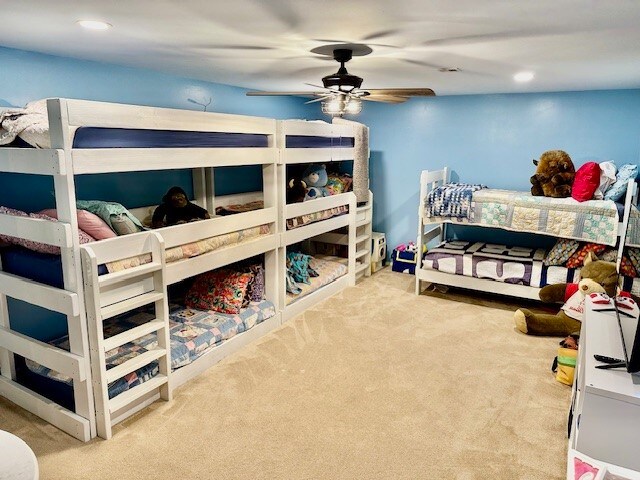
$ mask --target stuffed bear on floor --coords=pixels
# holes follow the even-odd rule
[[[534,159],[533,162],[537,167],[536,172],[530,179],[532,185],[531,190],[531,194],[535,196],[543,196],[559,198],[571,197],[571,190],[575,175],[575,168],[571,159],[567,153],[561,150],[552,150],[542,153],[539,161]]]
[[[548,285],[542,288],[539,293],[540,299],[546,303],[558,303],[564,301],[564,305],[557,314],[538,314],[526,309],[519,309],[515,312],[514,317],[516,328],[522,332],[533,335],[560,336],[566,336],[580,330],[584,309],[584,298],[591,293],[605,293],[611,297],[615,297],[618,277],[615,263],[599,260],[589,253],[580,272],[581,278],[578,284],[560,284]]]

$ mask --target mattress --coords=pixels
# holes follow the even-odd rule
[[[340,205],[340,206],[311,213],[292,218],[286,220],[287,230],[289,230],[308,225],[313,223],[331,218],[337,216],[347,214],[349,210],[348,205]]]
[[[526,192],[492,189],[484,189],[473,192],[468,218],[442,217],[434,216],[425,218],[426,223],[443,220],[455,223],[467,224],[498,228],[514,231],[542,234],[614,246],[617,241],[617,235],[619,216],[615,202],[607,200],[594,200],[579,202],[571,198],[554,198],[533,196]],[[631,222],[633,228],[636,217],[640,227],[640,215],[635,207]],[[632,243],[636,243],[636,231],[631,227],[630,232]],[[429,211],[425,198],[425,212]]]
[[[435,270],[447,273],[539,288],[549,284],[578,282],[581,270],[559,266],[545,266],[542,262],[546,254],[546,250],[538,248],[517,247],[476,242],[456,241],[448,241],[428,251],[423,261],[422,268]],[[640,291],[640,278],[623,277],[623,289],[638,295]]]
[[[354,148],[354,137],[329,137],[317,136],[295,135],[287,135],[285,141],[287,148],[328,148],[332,147],[347,148]]]
[[[268,135],[256,134],[165,130],[132,129],[95,127],[81,127],[76,129],[73,141],[73,148],[85,149],[90,148],[192,148],[221,147],[231,148],[236,147],[268,147]]]
[[[315,255],[309,262],[309,266],[320,275],[317,277],[310,277],[310,284],[298,283],[296,285],[301,288],[302,292],[296,295],[287,292],[286,303],[290,304],[333,282],[347,273],[348,269],[347,265],[348,261],[346,258],[331,256],[327,256]]]
[[[188,365],[213,348],[275,315],[275,307],[271,302],[264,300],[260,302],[252,302],[237,315],[191,309],[176,305],[170,306],[170,321],[171,366],[172,370]],[[117,348],[106,352],[107,369],[112,368],[144,352],[157,346],[156,334],[150,334]],[[104,333],[107,338],[154,319],[153,311],[146,309],[117,316],[104,322]],[[153,362],[108,385],[109,399],[152,378],[158,373],[158,362]],[[39,375],[71,385],[72,379],[35,362],[27,359],[25,364],[29,370]],[[48,342],[58,348],[69,350],[68,335]]]

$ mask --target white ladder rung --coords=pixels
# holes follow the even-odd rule
[[[157,292],[154,291],[133,297],[117,303],[101,308],[102,320],[110,318],[125,312],[133,310],[140,307],[154,302],[163,299],[164,296],[162,292]]]
[[[357,207],[357,212],[361,212],[366,211],[371,209],[371,204],[367,204],[362,206]]]
[[[364,242],[364,241],[369,239],[371,237],[367,234],[362,234],[364,235],[357,236],[355,240],[356,244],[359,243]]]
[[[120,378],[145,366],[167,354],[166,350],[162,348],[154,348],[143,353],[121,364],[106,371],[105,379],[108,384]]]
[[[111,414],[125,407],[143,396],[167,383],[168,379],[165,375],[158,374],[153,378],[118,395],[109,401],[109,410]]]
[[[106,352],[149,334],[156,332],[165,326],[164,320],[154,319],[143,324],[125,331],[121,333],[105,339],[103,343],[104,352]]]
[[[361,250],[356,251],[355,258],[357,259],[362,257],[368,254],[369,252],[369,250],[365,249]]]
[[[138,267],[129,268],[124,270],[99,276],[98,281],[100,287],[103,287],[111,285],[144,275],[152,273],[161,269],[162,267],[161,262],[152,262]]]
[[[356,223],[356,227],[361,227],[367,225],[371,222],[369,219],[365,219]]]
[[[369,265],[365,263],[361,264],[357,264],[355,269],[355,273],[357,274],[365,270]]]

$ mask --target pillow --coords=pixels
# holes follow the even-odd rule
[[[0,235],[0,240],[10,244],[22,246],[23,247],[37,252],[49,254],[59,254],[60,252],[59,247],[21,238],[5,235]],[[57,219],[41,213],[34,213],[28,214],[22,211],[6,207],[0,206],[0,214],[2,214],[40,219],[57,222]],[[95,240],[86,233],[79,229],[78,233],[80,244],[89,243]]]
[[[77,215],[78,227],[95,239],[99,240],[116,237],[116,233],[98,216],[86,210],[81,210],[77,209]],[[56,209],[47,209],[38,213],[44,214],[56,219],[58,218],[57,211]]]
[[[638,165],[634,164],[626,164],[621,166],[616,175],[616,182],[605,192],[604,199],[616,201],[620,200],[625,195],[628,181],[634,179],[638,176]]]
[[[606,161],[599,164],[601,170],[600,177],[600,182],[594,194],[594,199],[602,200],[606,191],[616,180],[616,174],[617,168],[615,164],[610,161]]]
[[[583,266],[584,260],[589,252],[593,253],[597,256],[605,251],[607,247],[604,245],[592,243],[588,243],[584,245],[570,257],[566,264],[566,268],[580,268]]]
[[[554,245],[549,251],[542,262],[546,266],[563,266],[569,259],[579,248],[580,244],[577,240],[563,239],[558,239]]]
[[[624,276],[633,278],[637,276],[637,271],[631,261],[627,256],[623,256],[621,262],[620,269],[620,273]]]
[[[247,296],[250,301],[255,302],[259,302],[263,300],[265,291],[265,285],[264,270],[262,265],[257,264],[255,265],[250,265],[248,273],[252,273],[252,278],[247,288]]]
[[[601,170],[599,165],[595,162],[587,162],[576,171],[574,181],[572,186],[571,195],[574,199],[580,202],[591,200],[600,183],[600,176]]]
[[[130,234],[137,233],[141,231],[138,227],[127,215],[123,214],[115,214],[110,216],[111,224],[115,232],[118,236]]]
[[[246,293],[247,287],[252,278],[252,274],[236,272],[226,269],[222,269],[209,272],[199,275],[185,297],[185,304],[188,308],[192,308],[202,310],[211,310],[221,313],[238,314],[242,306],[243,299]]]
[[[636,271],[636,272],[640,271],[640,248],[638,248],[632,247],[627,250],[627,254],[632,264]]]

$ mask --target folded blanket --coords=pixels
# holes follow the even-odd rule
[[[121,229],[119,225],[114,225],[113,222],[117,217],[126,217],[141,231],[146,229],[137,218],[133,215],[122,205],[118,203],[94,200],[87,201],[76,201],[77,209],[86,210],[96,215],[106,222],[112,230],[119,234],[125,233],[120,231]],[[131,230],[126,233],[133,233]]]
[[[20,138],[36,148],[50,148],[49,125],[46,100],[38,100],[27,104],[24,108],[10,109],[0,114],[0,145],[4,145],[12,142],[19,136]]]
[[[478,184],[451,183],[438,187],[430,192],[425,203],[426,217],[438,216],[442,216],[462,218],[471,218],[471,203],[473,192],[488,187]]]

